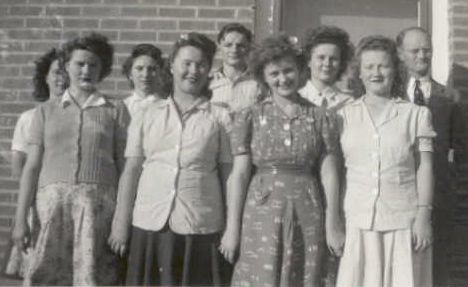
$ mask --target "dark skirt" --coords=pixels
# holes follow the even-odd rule
[[[157,232],[144,230],[137,227],[133,226],[127,270],[126,285],[136,286],[216,286],[229,285],[230,276],[232,273],[232,267],[222,259],[222,256],[217,249],[222,234],[218,233],[203,235],[182,235],[173,233],[168,226]]]

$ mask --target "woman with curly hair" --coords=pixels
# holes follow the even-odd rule
[[[102,94],[96,89],[96,85],[110,73],[112,65],[113,48],[104,36],[94,33],[87,36],[75,38],[62,46],[64,68],[71,84],[62,97],[47,101],[35,111],[31,128],[27,161],[21,178],[20,189],[13,236],[14,244],[21,250],[25,250],[30,243],[31,236],[26,220],[27,209],[35,198],[40,225],[39,234],[31,256],[31,262],[25,273],[25,285],[115,285],[117,281],[117,261],[106,243],[110,230],[112,217],[115,205],[117,182],[124,163],[123,156],[129,119],[128,111],[122,101],[114,100]]]
[[[131,233],[126,284],[132,286],[138,285],[177,286],[218,286],[223,284],[219,265],[222,258],[217,249],[224,224],[224,212],[223,196],[226,179],[231,169],[231,157],[229,139],[231,121],[228,109],[209,103],[208,77],[216,50],[216,44],[205,35],[193,32],[183,36],[174,44],[170,58],[170,69],[173,79],[173,92],[170,97],[151,103],[140,116],[134,117],[129,128],[129,134],[125,154],[126,160],[125,169],[119,182],[118,201],[109,242],[113,251],[120,254],[126,253],[131,228]]]
[[[340,28],[332,26],[320,26],[316,28],[308,30],[302,40],[302,49],[306,53],[310,76],[305,85],[299,92],[301,96],[307,99],[317,106],[335,110],[340,108],[353,99],[351,96],[340,91],[335,84],[347,70],[347,67],[353,55],[353,47],[350,41],[348,33]]]
[[[254,52],[250,62],[254,77],[269,93],[263,101],[241,111],[236,115],[231,136],[232,153],[234,157],[233,168],[228,184],[227,203],[227,225],[221,243],[220,250],[229,261],[234,262],[240,245],[239,257],[236,263],[232,282],[232,286],[322,286],[322,257],[327,247],[335,253],[341,253],[343,233],[338,215],[338,180],[336,166],[337,134],[324,111],[298,95],[301,76],[305,69],[305,57],[286,35],[267,37]],[[326,206],[320,201],[318,179],[323,183],[326,196]]]
[[[124,101],[132,117],[139,113],[150,103],[166,96],[167,80],[165,77],[164,61],[161,50],[152,44],[138,44],[133,47],[130,54],[125,61],[122,67],[122,73],[126,76],[133,91],[131,96],[127,97]]]
[[[32,95],[35,100],[39,102],[43,102],[51,98],[61,97],[67,84],[64,73],[59,64],[59,51],[53,48],[35,61],[35,66],[33,78],[33,90]],[[18,119],[15,128],[12,141],[12,177],[16,179],[20,179],[27,156],[27,152],[29,133],[35,108],[33,108],[22,113]],[[11,244],[6,256],[7,260],[5,263],[3,271],[5,275],[22,278],[24,274],[24,269],[30,254],[30,250],[26,253],[21,252]],[[33,234],[32,238],[33,242],[37,233],[38,225],[36,211],[33,203],[28,216],[28,223],[30,226]]]
[[[346,242],[338,273],[337,286],[341,287],[418,286],[432,286],[431,245],[432,239],[431,216],[433,189],[432,155],[433,151],[432,139],[436,136],[431,123],[431,114],[427,107],[417,105],[403,99],[399,93],[400,79],[398,72],[398,55],[396,46],[393,40],[382,36],[370,36],[361,40],[357,49],[357,59],[359,66],[359,76],[365,88],[365,93],[362,97],[339,110],[340,120],[340,139],[346,167],[346,190],[344,204],[346,223]]]

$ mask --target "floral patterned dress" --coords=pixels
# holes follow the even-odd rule
[[[271,99],[267,98],[262,102],[237,114],[232,131],[232,149],[234,155],[250,154],[255,168],[255,172],[250,184],[244,209],[240,255],[235,267],[232,286],[322,286],[322,260],[325,250],[325,239],[323,201],[318,184],[317,176],[321,160],[325,154],[336,150],[337,135],[324,111],[302,98],[296,106],[296,114],[292,117],[287,116]]]

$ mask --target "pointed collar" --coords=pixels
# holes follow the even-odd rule
[[[84,109],[90,107],[96,107],[104,105],[108,102],[106,98],[100,93],[96,91],[88,97],[84,104],[81,108]],[[66,108],[72,104],[77,105],[71,95],[68,89],[64,92],[64,93],[61,99],[61,104],[62,108]]]
[[[321,106],[324,99],[325,98],[334,101],[336,96],[338,93],[337,88],[333,86],[327,86],[324,90],[320,91],[316,88],[310,80],[308,80],[304,86],[299,91],[300,95],[308,100],[318,106]]]

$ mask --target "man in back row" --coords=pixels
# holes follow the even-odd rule
[[[453,164],[459,162],[464,149],[462,115],[458,106],[455,102],[456,92],[445,87],[431,78],[431,67],[432,49],[431,36],[427,31],[419,27],[410,27],[401,31],[396,40],[400,59],[405,67],[406,83],[405,90],[408,100],[420,105],[426,105],[432,113],[432,122],[437,135],[434,141],[434,151],[433,155],[435,184],[432,215],[433,225],[433,278],[434,286],[446,286],[449,282],[448,270],[450,249],[452,243],[451,236],[453,229],[453,211],[455,207],[454,171]]]

